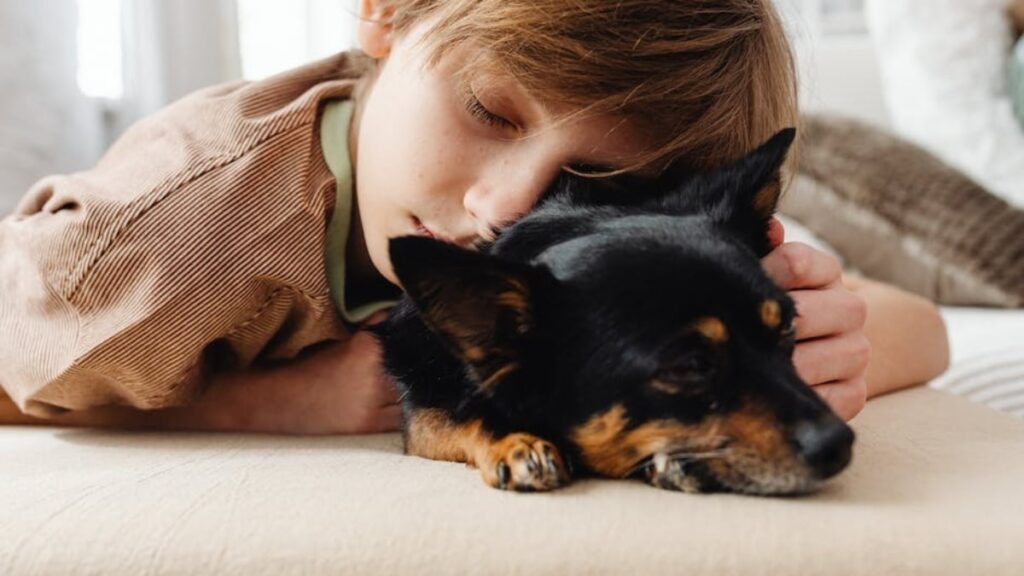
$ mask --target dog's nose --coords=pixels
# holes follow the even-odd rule
[[[830,478],[845,468],[851,460],[854,432],[843,421],[833,415],[829,415],[815,422],[808,421],[798,424],[795,429],[793,441],[798,458],[809,466],[821,480]]]

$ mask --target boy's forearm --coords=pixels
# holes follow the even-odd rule
[[[289,371],[282,366],[216,374],[210,380],[203,395],[193,402],[185,406],[152,410],[141,410],[123,406],[107,406],[69,412],[52,418],[38,418],[22,414],[9,398],[0,398],[0,424],[37,425],[134,429],[209,431],[241,431],[274,432],[286,431],[288,427],[287,417],[289,412],[280,402],[289,396],[283,390],[290,387],[296,371]]]
[[[945,324],[935,305],[926,299],[887,285],[858,277],[844,276],[844,281],[850,289],[866,300],[868,313],[864,331],[871,345],[871,357],[866,374],[868,398],[924,383],[945,371],[949,362],[949,348]]]

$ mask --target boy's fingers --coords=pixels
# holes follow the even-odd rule
[[[762,266],[770,277],[785,290],[804,288],[818,288],[827,286],[841,279],[841,266],[836,258],[805,244],[797,242],[788,242],[776,248],[761,260]]]
[[[869,360],[870,346],[862,332],[852,332],[839,336],[798,343],[793,354],[793,362],[799,376],[807,383],[813,385],[834,381],[846,380],[863,376]]]
[[[783,244],[785,235],[784,227],[781,221],[777,218],[773,217],[769,222],[767,234],[771,248],[774,249]]]
[[[837,285],[829,289],[813,290],[794,290],[789,293],[796,306],[797,314],[795,321],[796,337],[798,341],[862,329],[866,320],[867,308],[864,299],[858,295]]]
[[[830,407],[842,420],[848,422],[861,412],[866,405],[867,391],[865,378],[861,377],[845,381],[834,382],[811,387]]]

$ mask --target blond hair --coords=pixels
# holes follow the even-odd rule
[[[430,21],[430,27],[421,39],[430,65],[436,65],[453,46],[469,41],[486,48],[462,70],[471,72],[484,67],[511,75],[541,101],[568,103],[578,107],[578,113],[611,114],[632,119],[651,134],[653,146],[635,164],[614,173],[649,167],[660,172],[671,165],[684,170],[710,170],[745,154],[783,128],[798,125],[796,70],[780,18],[770,0],[386,0],[386,7],[394,9],[389,22],[398,36],[420,22]]]

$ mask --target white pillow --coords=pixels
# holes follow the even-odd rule
[[[930,150],[1012,204],[1024,208],[1024,134],[1015,119],[1008,87],[1007,74],[1012,38],[1010,23],[1005,14],[1006,0],[867,0],[867,18],[876,47],[883,79],[883,89],[895,131]]]

